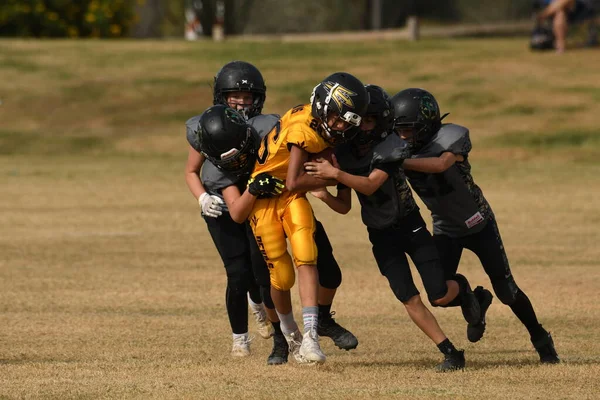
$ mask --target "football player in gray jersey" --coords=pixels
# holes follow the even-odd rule
[[[410,144],[412,158],[404,162],[403,166],[411,185],[432,213],[434,228],[434,239],[447,276],[456,274],[463,249],[469,249],[477,255],[491,281],[495,293],[502,303],[509,306],[529,332],[531,341],[538,353],[542,363],[559,363],[558,358],[551,335],[540,324],[529,298],[517,285],[512,274],[494,215],[480,188],[474,182],[468,157],[472,147],[467,128],[453,124],[442,124],[442,120],[447,114],[440,116],[439,105],[432,94],[422,89],[410,88],[397,93],[392,99],[394,110],[394,130]],[[487,310],[493,298],[478,286],[475,290],[482,310]],[[470,341],[477,339],[479,330],[467,331]],[[485,319],[480,323],[485,325]]]
[[[323,179],[336,179],[340,184],[335,198],[325,190],[312,193],[336,211],[345,214],[351,209],[350,187],[355,190],[361,205],[362,220],[367,227],[374,255],[382,275],[386,277],[394,294],[404,305],[412,320],[438,347],[445,357],[444,361],[436,368],[440,371],[463,369],[465,364],[464,352],[457,350],[440,328],[434,316],[423,303],[412,278],[406,254],[410,256],[418,270],[432,305],[444,307],[461,306],[466,321],[472,325],[479,325],[481,319],[480,306],[464,276],[458,275],[446,279],[431,236],[426,227],[401,168],[402,161],[409,156],[407,144],[396,135],[388,135],[393,120],[392,107],[388,96],[382,88],[372,85],[366,85],[370,98],[369,107],[361,125],[362,132],[350,143],[336,147],[334,161],[340,164],[334,166],[324,160],[318,160],[304,164],[308,173]]]
[[[186,167],[186,180],[191,192],[199,201],[208,230],[223,261],[227,274],[226,306],[233,335],[232,356],[249,356],[248,315],[247,311],[249,302],[259,326],[259,334],[266,339],[272,334],[267,315],[275,331],[273,352],[268,358],[268,364],[281,364],[287,362],[287,343],[278,329],[279,323],[269,292],[269,274],[261,254],[252,235],[248,224],[237,224],[230,216],[224,202],[222,191],[229,186],[239,186],[243,192],[254,163],[254,155],[260,141],[256,132],[249,127],[243,117],[231,108],[219,105],[217,109],[211,109],[186,121],[186,134],[190,146],[188,160]],[[202,196],[208,196],[223,206],[217,208],[207,209],[202,203]],[[230,140],[221,139],[225,134],[236,135]]]

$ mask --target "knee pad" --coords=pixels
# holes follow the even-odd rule
[[[323,287],[329,289],[337,289],[341,285],[342,279],[342,275],[341,270],[337,262],[333,257],[332,253],[329,253],[331,257],[327,257],[323,260],[319,253],[317,264],[317,268],[319,275],[319,284]]]
[[[492,280],[492,285],[497,298],[505,305],[512,305],[516,301],[518,294],[520,290],[516,284],[512,275],[507,278],[503,278],[498,280]]]
[[[271,260],[271,265],[269,266],[270,274],[270,286],[281,291],[287,291],[291,289],[295,282],[295,270],[290,256],[286,251],[280,256]]]
[[[250,267],[244,258],[235,258],[227,261],[225,265],[227,274],[227,286],[232,293],[247,292],[254,279],[253,275],[250,270]]]
[[[274,309],[275,308],[270,292],[270,286],[260,286],[260,289],[261,297],[265,306],[270,309]]]

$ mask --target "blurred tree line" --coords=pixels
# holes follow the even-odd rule
[[[533,0],[311,0],[297,1],[287,0],[0,0],[0,36],[67,37],[150,37],[179,36],[183,34],[185,20],[184,16],[185,8],[194,9],[205,35],[210,35],[214,21],[217,1],[225,5],[225,33],[230,34],[255,33],[286,33],[372,29],[374,6],[379,3],[381,11],[378,18],[381,28],[393,28],[403,26],[408,15],[418,15],[421,19],[431,23],[481,23],[529,18]]]

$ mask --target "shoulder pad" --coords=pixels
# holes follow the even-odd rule
[[[191,118],[186,121],[186,137],[188,142],[192,148],[200,153],[200,146],[198,134],[199,126],[199,121],[203,114],[201,114]]]
[[[403,140],[396,134],[392,134],[387,136],[384,140],[376,145],[373,150],[372,168],[373,168],[381,164],[402,162],[404,160],[410,157],[410,150],[407,142]]]
[[[261,138],[267,135],[275,126],[279,120],[280,116],[276,114],[263,114],[252,118],[248,120],[248,124],[253,127]]]
[[[469,135],[469,130],[465,127],[453,124],[444,124],[437,133],[436,133],[427,147],[428,151],[435,152],[438,156],[445,152],[451,152],[454,154],[466,156],[471,151],[472,147]]]

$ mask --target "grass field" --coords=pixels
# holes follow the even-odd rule
[[[0,41],[0,398],[274,398],[465,398],[469,399],[506,398],[597,398],[600,392],[600,306],[596,297],[600,282],[600,132],[600,51],[578,50],[564,55],[528,53],[524,40],[471,40],[327,44],[229,43],[185,43],[177,41]],[[314,85],[332,71],[346,70],[393,93],[408,86],[426,87],[436,95],[449,121],[470,126],[474,147],[471,159],[475,178],[494,207],[516,280],[531,299],[543,325],[552,332],[563,364],[541,367],[526,332],[507,307],[495,300],[488,314],[488,330],[480,343],[468,343],[460,310],[433,309],[443,328],[456,345],[466,350],[467,370],[442,376],[431,371],[442,356],[411,322],[377,271],[357,208],[347,216],[335,215],[313,200],[317,217],[324,223],[345,276],[334,305],[339,321],[357,335],[361,345],[350,353],[337,350],[327,338],[321,341],[329,360],[320,367],[266,366],[271,343],[256,337],[250,359],[230,358],[231,337],[224,305],[225,273],[196,206],[184,183],[183,168],[187,151],[183,122],[211,104],[211,78],[221,65],[233,59],[251,60],[264,72],[268,88],[267,112],[280,112],[307,100]],[[474,255],[465,253],[460,269],[476,284],[490,285]]]

